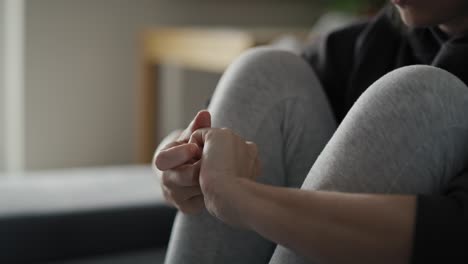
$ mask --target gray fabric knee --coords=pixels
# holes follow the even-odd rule
[[[466,92],[467,87],[460,79],[451,73],[442,69],[436,67],[425,65],[413,65],[397,69],[387,74],[373,84],[363,95],[364,97],[366,93],[379,93],[382,87],[386,87],[385,96],[397,96],[400,100],[404,98],[400,97],[406,93],[410,93],[424,95],[420,103],[425,103],[431,100],[444,101],[446,104],[448,99],[452,100],[454,97],[458,97]]]
[[[268,47],[257,47],[244,52],[241,56],[232,63],[221,79],[215,92],[214,98],[218,94],[244,94],[250,96],[260,93],[271,101],[273,95],[278,100],[284,100],[284,98],[301,97],[305,96],[309,98],[311,94],[315,94],[313,90],[322,90],[321,86],[315,73],[305,61],[297,55],[290,52]]]
[[[435,127],[456,125],[461,122],[465,122],[468,113],[459,112],[459,109],[466,109],[465,105],[468,104],[467,97],[467,86],[458,78],[454,75],[442,69],[431,66],[423,65],[414,65],[397,69],[384,76],[373,84],[358,100],[356,104],[366,105],[373,100],[377,100],[383,103],[386,101],[394,101],[399,103],[394,106],[403,108],[401,113],[417,108],[422,116],[432,119],[433,122],[444,122],[442,123],[432,123]],[[452,108],[453,112],[446,112]]]
[[[363,93],[348,113],[333,137],[314,165],[305,182],[306,188],[355,192],[400,193],[438,193],[450,179],[456,175],[465,166],[468,155],[468,89],[464,83],[448,72],[431,66],[409,66],[391,72],[377,81]],[[335,163],[339,164],[345,168],[337,171]]]

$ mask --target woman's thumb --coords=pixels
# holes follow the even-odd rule
[[[195,117],[189,125],[183,132],[179,138],[179,140],[184,141],[188,141],[192,133],[197,130],[201,128],[211,128],[211,114],[206,110],[201,110],[203,111],[199,111]]]
[[[192,126],[191,132],[193,132],[198,129],[203,128],[210,128],[211,126],[211,115],[207,110],[203,110],[199,112],[198,113],[195,118],[193,124],[193,128]]]

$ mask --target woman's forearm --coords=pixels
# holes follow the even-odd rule
[[[238,215],[242,224],[269,239],[287,247],[321,263],[408,263],[410,258],[416,199],[412,196],[352,194],[301,190],[275,187],[260,184],[244,179],[239,179],[238,184],[234,191],[225,192],[229,205]]]
[[[406,263],[410,260],[416,203],[416,197],[412,196],[351,194],[302,190],[274,187],[260,184],[251,180],[259,175],[258,150],[254,144],[248,142],[228,129],[199,129],[192,134],[190,142],[203,147],[199,180],[204,199],[204,203],[209,212],[228,224],[245,227],[255,231],[267,238],[321,263]]]

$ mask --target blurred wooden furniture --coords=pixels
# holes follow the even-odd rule
[[[247,49],[255,46],[265,44],[285,33],[293,34],[302,38],[308,34],[306,29],[255,29],[247,30],[216,28],[154,28],[145,31],[141,37],[139,68],[140,79],[137,92],[137,109],[136,140],[137,144],[136,153],[136,161],[141,164],[150,162],[156,146],[158,88],[158,65],[167,64],[174,64],[185,68],[218,73],[222,73],[233,60],[241,53]]]

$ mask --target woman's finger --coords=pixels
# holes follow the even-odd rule
[[[199,111],[195,117],[191,122],[187,128],[183,131],[179,138],[180,141],[188,141],[192,133],[198,129],[203,128],[207,128],[211,127],[211,117],[210,113],[206,110],[201,110],[203,111]]]
[[[161,149],[160,151],[163,151],[174,147],[177,146],[185,144],[185,142],[179,141],[173,141],[175,142],[171,142],[166,145],[162,148]]]
[[[198,161],[193,164],[186,164],[181,166],[174,169],[168,170],[164,172],[162,176],[162,183],[169,187],[175,186],[176,187],[182,187],[199,186],[199,179],[200,167],[201,161]]]
[[[194,186],[190,187],[179,187],[167,188],[168,192],[172,199],[176,204],[180,204],[187,200],[199,195],[202,195],[202,192],[200,186]]]
[[[162,188],[163,195],[166,201],[173,206],[177,207],[181,204],[185,204],[187,200],[190,200],[198,196],[202,196],[203,194],[200,187],[199,186],[187,187],[172,187],[170,188],[166,186],[162,185],[161,186],[161,190]]]
[[[183,142],[175,141],[179,136],[181,133],[181,131],[176,130],[172,132],[169,135],[164,138],[154,153],[153,157],[152,158],[152,164],[151,166],[155,174],[159,177],[161,176],[161,172],[156,166],[155,161],[157,156],[160,151],[171,148],[172,147],[186,143],[187,142]]]
[[[187,214],[197,214],[201,212],[205,207],[204,199],[203,195],[200,195],[193,197],[190,199],[185,201],[177,206],[177,207],[182,213]]]
[[[167,149],[162,150],[156,155],[155,160],[155,164],[158,169],[162,171],[174,168],[185,164],[193,159],[198,159],[201,155],[201,151],[199,147],[195,144],[188,143],[190,144],[183,144],[174,146]]]
[[[202,193],[201,192],[197,195],[191,196],[190,198],[183,200],[178,200],[174,199],[174,195],[173,197],[174,192],[167,188],[163,186],[161,186],[163,191],[164,197],[168,203],[180,210],[182,213],[187,214],[194,214],[198,213],[204,209],[205,207],[205,200]],[[196,193],[195,191],[192,193]]]

